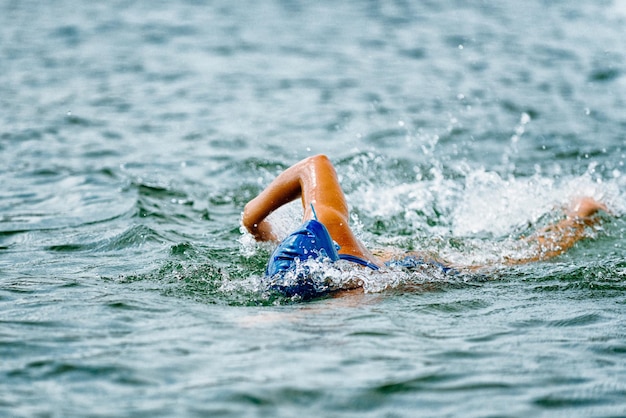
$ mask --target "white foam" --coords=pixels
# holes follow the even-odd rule
[[[464,179],[449,180],[437,175],[431,179],[391,186],[367,184],[350,197],[364,216],[387,219],[399,219],[415,232],[416,238],[410,242],[424,247],[415,249],[431,252],[452,263],[459,265],[494,264],[507,257],[526,254],[531,249],[520,244],[518,237],[520,233],[528,233],[561,216],[566,208],[578,197],[589,196],[606,204],[615,215],[623,213],[626,206],[622,191],[626,182],[623,176],[616,176],[606,182],[595,174],[595,165],[591,164],[586,174],[565,178],[551,178],[538,173],[530,177],[516,178],[512,176],[505,178],[495,172],[482,169],[468,170]],[[383,245],[395,242],[391,237],[367,237]],[[428,219],[438,219],[435,224]]]

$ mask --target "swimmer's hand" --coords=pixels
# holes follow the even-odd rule
[[[569,219],[582,219],[589,218],[596,214],[597,212],[602,211],[609,213],[607,206],[603,204],[590,197],[583,197],[573,201],[571,205],[566,212]]]
[[[276,236],[273,231],[272,227],[269,221],[265,220],[255,223],[247,222],[247,219],[244,217],[243,223],[246,228],[254,237],[258,241],[272,241],[277,242],[278,240]]]

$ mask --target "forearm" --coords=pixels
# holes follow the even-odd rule
[[[272,226],[266,219],[267,216],[280,207],[300,197],[303,189],[303,163],[301,162],[284,171],[278,176],[257,196],[245,205],[242,221],[247,230],[258,240],[265,241],[275,240],[277,239],[272,230]]]
[[[526,241],[536,241],[537,245],[536,250],[536,254],[527,261],[537,261],[544,260],[558,256],[562,254],[571,248],[579,241],[586,237],[585,230],[586,226],[591,226],[597,222],[590,219],[580,218],[568,218],[556,224],[545,228],[529,237]]]
[[[243,214],[242,223],[246,228],[257,240],[264,241],[275,241],[277,238],[273,232],[271,223],[265,219],[270,214],[279,207],[297,198],[299,195],[291,196],[275,196],[267,189],[258,196],[246,204]]]
[[[600,210],[607,211],[606,207],[598,202],[590,198],[583,198],[573,203],[573,208],[570,209],[566,218],[554,224],[544,228],[530,236],[524,239],[524,241],[533,245],[533,254],[523,257],[506,259],[507,264],[522,264],[530,262],[546,260],[561,255],[572,247],[581,240],[587,237],[587,227],[591,227],[599,223],[600,219],[595,215]]]

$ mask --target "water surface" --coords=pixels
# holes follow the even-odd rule
[[[626,7],[623,1],[565,2],[356,1],[303,3],[294,1],[252,2],[146,1],[93,3],[64,0],[51,3],[29,1],[0,3],[0,359],[0,415],[14,417],[129,416],[620,416],[626,414],[625,239],[626,84],[624,60]],[[267,295],[258,285],[270,248],[256,243],[239,229],[242,207],[287,166],[316,153],[326,153],[335,163],[353,213],[352,223],[360,238],[373,248],[424,249],[457,264],[494,264],[479,275],[450,277],[427,271],[363,275],[366,293],[301,303]],[[517,238],[560,217],[563,206],[581,194],[605,201],[615,216],[604,215],[602,226],[567,254],[547,262],[511,268],[500,267],[502,258],[518,251]],[[284,234],[298,224],[298,207],[293,205],[273,217]]]

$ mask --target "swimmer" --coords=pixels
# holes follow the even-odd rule
[[[357,239],[349,225],[349,210],[334,167],[326,156],[318,155],[300,161],[280,174],[256,197],[245,205],[242,222],[245,228],[259,241],[279,241],[267,216],[280,207],[301,197],[303,212],[303,225],[282,241],[271,256],[264,276],[269,288],[290,297],[297,296],[305,300],[326,294],[329,290],[318,285],[301,272],[296,280],[285,280],[285,276],[296,269],[297,265],[311,258],[318,258],[331,261],[345,260],[367,269],[378,270],[387,266],[414,267],[421,264],[435,265],[445,273],[459,272],[456,268],[425,257],[417,252],[410,252],[399,256],[391,252],[375,254]],[[548,259],[562,254],[585,237],[585,229],[600,221],[594,216],[600,210],[607,211],[606,206],[587,196],[577,200],[567,212],[566,218],[537,232],[524,240],[537,243],[535,252],[526,258],[506,259],[505,263],[513,265]]]

